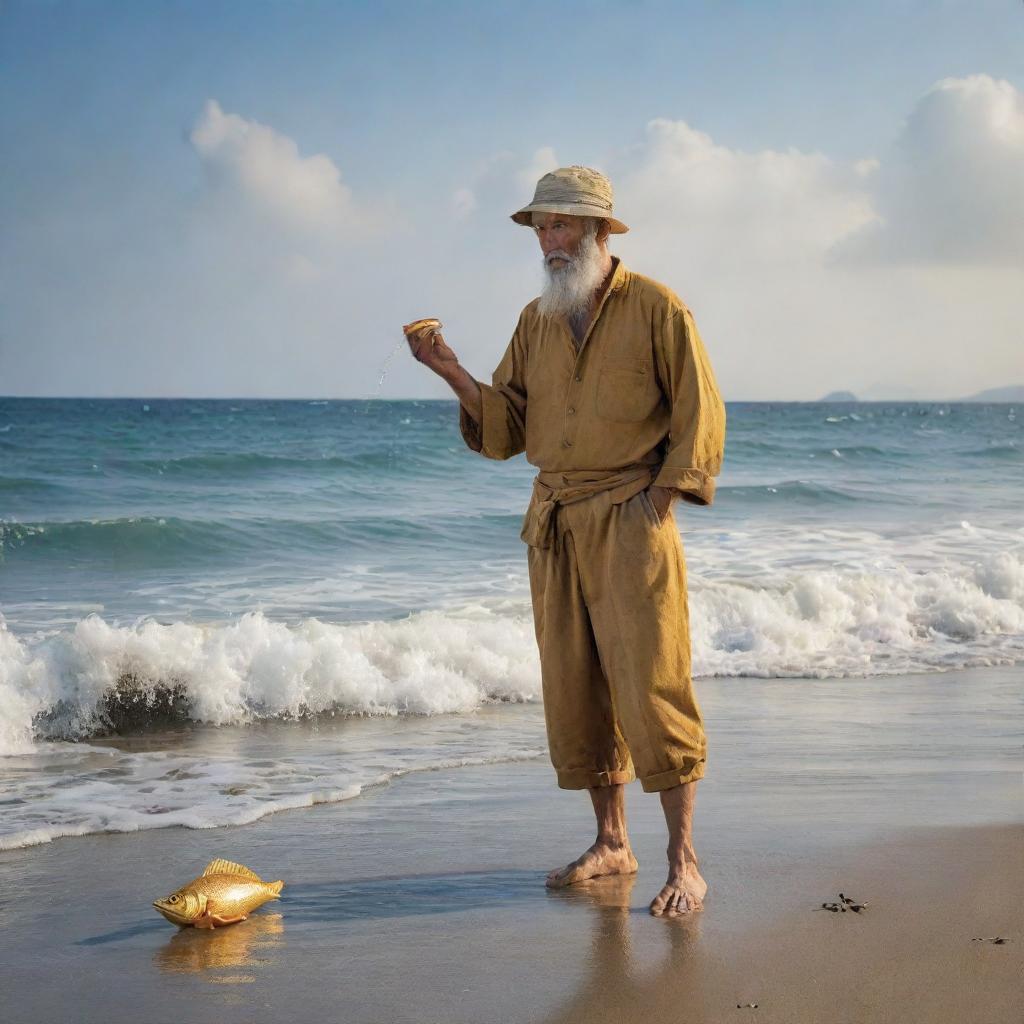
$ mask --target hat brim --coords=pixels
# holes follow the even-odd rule
[[[629,231],[628,226],[614,217],[610,216],[608,212],[600,207],[579,203],[540,203],[531,204],[512,214],[511,218],[514,222],[523,226],[532,227],[532,213],[552,213],[583,217],[594,217],[607,221],[610,226],[610,234],[621,234]]]

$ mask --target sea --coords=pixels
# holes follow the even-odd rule
[[[108,400],[0,398],[0,850],[101,832],[245,825],[279,810],[350,800],[414,772],[544,757],[540,681],[520,527],[535,470],[522,458],[490,462],[463,445],[454,401]],[[888,677],[894,691],[910,675],[1022,663],[1024,653],[1024,409],[1010,404],[858,403],[729,403],[725,462],[712,507],[677,506],[676,521],[687,557],[694,673],[699,678],[790,680],[795,695],[815,681]]]

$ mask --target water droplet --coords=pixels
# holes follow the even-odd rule
[[[404,336],[395,346],[388,355],[382,364],[380,377],[373,398],[379,397],[390,364],[400,348],[407,345],[407,341]]]

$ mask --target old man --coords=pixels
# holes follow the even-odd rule
[[[638,868],[626,833],[624,785],[638,777],[645,792],[659,792],[669,832],[667,882],[650,905],[652,914],[673,916],[701,910],[706,888],[694,850],[692,828],[696,784],[705,770],[706,742],[692,680],[685,560],[672,508],[677,500],[709,506],[724,452],[725,412],[708,357],[688,307],[667,287],[629,270],[608,249],[608,236],[629,230],[613,213],[612,187],[606,177],[591,168],[572,166],[541,177],[532,202],[511,216],[516,223],[533,229],[541,247],[546,277],[543,293],[526,306],[490,385],[474,380],[430,321],[405,328],[414,356],[449,383],[460,402],[460,427],[467,446],[491,459],[507,459],[521,452],[539,469],[521,533],[526,545],[550,755],[560,788],[589,790],[597,822],[597,841],[578,858],[548,875],[547,885],[560,888],[600,875],[633,873]]]

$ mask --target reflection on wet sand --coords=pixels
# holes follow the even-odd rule
[[[268,954],[282,947],[284,927],[282,914],[256,914],[244,922],[212,930],[182,929],[154,954],[154,964],[162,971],[179,974],[199,974],[227,969],[252,968],[268,961]],[[256,979],[253,974],[225,975],[213,973],[207,980],[224,984],[248,983]]]
[[[549,890],[551,897],[589,905],[593,913],[590,949],[581,954],[586,969],[577,991],[569,1001],[545,1018],[545,1024],[574,1024],[642,1020],[651,1024],[702,1019],[703,1003],[700,991],[690,981],[698,975],[694,965],[701,914],[653,922],[645,907],[635,911],[631,908],[631,895],[636,875],[597,878],[560,890]],[[631,926],[634,918],[648,929],[653,925],[662,929],[667,951],[661,963],[654,969],[642,970],[635,957]],[[567,949],[567,957],[576,952]]]
[[[543,877],[532,871],[481,871],[375,878],[316,883],[298,883],[288,888],[288,914],[292,921],[307,925],[442,914],[507,905],[520,905],[525,901],[542,900],[544,896]]]

